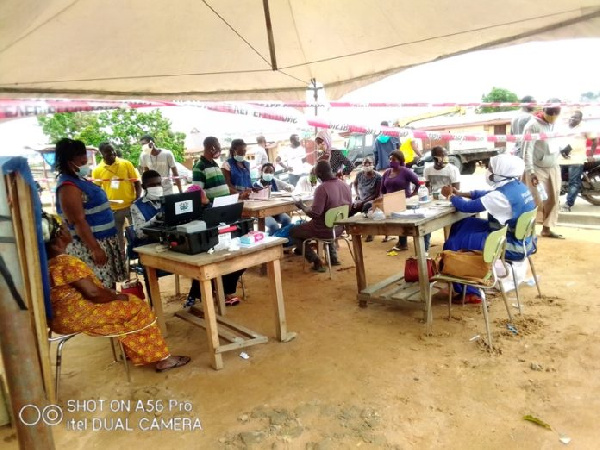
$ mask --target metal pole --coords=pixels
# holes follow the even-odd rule
[[[49,420],[48,409],[44,414],[44,409],[47,405],[30,312],[19,308],[12,296],[4,277],[0,275],[0,347],[6,373],[13,419],[17,432],[20,450],[51,450],[55,449],[51,428],[45,424],[44,419]],[[15,239],[11,221],[0,221],[0,235],[4,243],[0,244],[0,252],[18,290],[22,294],[25,288],[20,268],[16,245],[7,242]],[[0,215],[5,217],[11,215],[6,192],[5,177],[0,174]],[[31,195],[30,191],[20,195]]]

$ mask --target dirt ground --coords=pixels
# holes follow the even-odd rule
[[[136,447],[194,449],[244,448],[289,449],[399,448],[550,449],[566,446],[558,440],[566,435],[573,440],[567,446],[574,449],[598,448],[600,429],[597,423],[600,410],[600,348],[597,344],[600,332],[600,278],[595,271],[600,232],[562,227],[566,241],[541,238],[535,259],[545,297],[538,300],[535,288],[523,285],[524,317],[515,319],[517,336],[506,330],[506,311],[501,300],[494,296],[490,309],[497,354],[488,353],[481,339],[471,340],[476,335],[486,336],[480,306],[453,306],[450,321],[442,297],[434,301],[434,334],[426,337],[421,310],[371,305],[364,310],[357,306],[355,275],[347,249],[339,251],[343,265],[336,270],[333,281],[325,274],[303,272],[301,257],[286,256],[283,262],[283,283],[289,329],[299,334],[292,343],[275,342],[272,302],[267,293],[267,279],[252,269],[246,274],[247,297],[239,306],[228,309],[228,317],[270,337],[269,343],[247,348],[247,361],[236,352],[225,353],[223,371],[210,369],[205,332],[172,315],[182,304],[174,294],[172,277],[161,279],[161,288],[167,303],[169,343],[173,353],[191,355],[193,360],[187,367],[159,374],[148,368],[133,368],[133,383],[127,384],[121,365],[113,363],[107,340],[79,336],[65,346],[60,405],[64,408],[63,422],[54,428],[57,449],[130,449]],[[394,244],[382,243],[380,237],[365,246],[368,281],[373,283],[403,269],[403,261],[412,251],[391,258],[384,252]],[[182,416],[203,429],[180,431],[147,430],[154,419],[172,419],[182,427]],[[17,449],[15,432],[6,427],[0,430],[3,450]],[[88,410],[73,412],[73,400],[95,400],[96,411],[89,411],[95,402],[87,402]],[[66,425],[74,418],[87,423],[87,431],[69,430]],[[536,416],[550,425],[551,431],[523,419],[524,415]],[[442,234],[434,233],[432,254],[441,250]],[[96,430],[112,426],[132,429]],[[133,412],[124,411],[129,400]]]

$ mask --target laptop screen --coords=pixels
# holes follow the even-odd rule
[[[194,191],[164,196],[161,200],[163,211],[164,225],[168,227],[174,226],[187,223],[193,220],[202,219],[202,213],[201,195],[200,191]]]
[[[241,218],[243,209],[243,202],[239,202],[230,205],[224,206],[213,207],[205,209],[203,213],[203,219],[206,223],[207,228],[218,226],[220,223],[229,224],[236,222]]]

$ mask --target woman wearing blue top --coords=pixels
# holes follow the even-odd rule
[[[442,194],[449,198],[456,210],[462,212],[477,213],[488,212],[487,219],[472,217],[466,218],[456,223],[452,226],[450,234],[444,246],[444,250],[483,250],[487,236],[507,224],[506,260],[519,260],[523,258],[523,240],[517,240],[514,234],[517,221],[520,215],[535,209],[536,204],[527,186],[520,181],[524,171],[524,161],[517,156],[503,154],[490,159],[486,181],[492,188],[491,190],[477,190],[469,192],[460,192],[454,187],[445,185],[442,189]],[[467,287],[466,303],[481,303],[479,290],[471,287]],[[525,241],[528,253],[532,250],[536,244],[529,236]],[[462,285],[455,285],[456,293],[462,293]]]
[[[291,193],[294,189],[294,186],[274,177],[275,168],[273,164],[269,163],[266,163],[262,166],[261,177],[253,186],[258,189],[270,188],[271,192],[279,192],[283,190]],[[291,224],[291,217],[285,213],[281,213],[274,216],[266,217],[265,224],[268,231],[269,235],[273,235],[277,230]]]
[[[56,192],[57,199],[56,204],[58,213],[66,223],[73,239],[66,249],[67,254],[78,257],[92,268],[95,274],[107,288],[113,288],[117,281],[123,281],[126,276],[124,257],[119,248],[116,228],[112,211],[106,195],[103,189],[86,179],[90,172],[85,144],[81,141],[63,138],[56,145],[56,169],[58,173]]]
[[[238,191],[240,199],[247,199],[252,189],[252,183],[250,173],[250,166],[249,162],[245,160],[246,148],[246,143],[241,139],[235,139],[231,142],[230,153],[230,158],[225,161],[221,168],[226,181],[231,190]]]

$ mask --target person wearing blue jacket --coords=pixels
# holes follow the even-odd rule
[[[375,170],[379,171],[387,169],[389,166],[389,158],[391,153],[399,148],[399,139],[381,134],[375,139],[374,150],[374,155]],[[382,121],[381,126],[388,126],[388,121]]]
[[[506,260],[519,260],[523,258],[523,241],[516,238],[514,233],[517,221],[520,215],[536,208],[536,204],[528,187],[520,181],[524,171],[524,163],[521,158],[511,155],[503,154],[491,158],[486,176],[486,182],[494,189],[490,190],[477,190],[469,192],[460,192],[452,186],[444,186],[441,193],[448,198],[457,211],[471,213],[488,212],[487,219],[468,217],[454,224],[451,229],[449,237],[444,245],[444,250],[483,250],[487,238],[490,233],[507,225]],[[468,286],[465,299],[466,303],[481,303],[480,290]],[[530,237],[524,239],[528,253],[532,251],[537,242]],[[462,297],[462,285],[455,285],[454,290]]]

